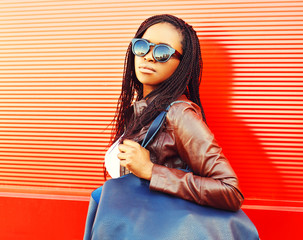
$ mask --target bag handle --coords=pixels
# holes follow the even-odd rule
[[[156,135],[163,123],[167,113],[169,109],[172,105],[176,103],[180,103],[183,102],[188,104],[191,105],[189,102],[183,101],[173,101],[166,109],[166,110],[161,112],[155,119],[152,123],[147,132],[141,145],[141,146],[145,148],[154,137]]]

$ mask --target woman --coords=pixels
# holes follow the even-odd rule
[[[205,116],[201,104],[199,94],[199,88],[202,64],[199,40],[193,28],[182,20],[172,15],[158,15],[149,18],[142,23],[128,49],[126,56],[122,90],[117,110],[116,127],[113,141],[119,141],[119,153],[120,165],[139,177],[150,180],[150,189],[163,192],[204,205],[227,210],[236,211],[240,208],[244,198],[238,186],[238,180],[228,161],[224,156],[213,135],[205,123]],[[146,149],[140,146],[148,128],[157,115],[171,104],[164,124],[153,140]],[[190,169],[190,171],[185,171],[181,169]]]

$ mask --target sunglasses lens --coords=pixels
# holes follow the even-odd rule
[[[169,48],[163,45],[159,45],[161,46],[157,46],[154,50],[154,57],[157,61],[162,62],[167,62],[170,57],[171,56]]]
[[[134,45],[133,50],[135,55],[136,54],[138,56],[143,56],[147,54],[149,50],[149,46],[148,43],[142,40],[137,41]]]
[[[147,40],[143,39],[138,39],[134,38],[132,41],[132,50],[134,54],[140,57],[142,57],[146,55],[150,50],[150,46],[152,46],[154,47],[153,52],[153,57],[156,61],[161,62],[167,62],[174,53],[177,50],[175,50],[168,46],[164,44],[158,44],[160,45],[149,43]]]

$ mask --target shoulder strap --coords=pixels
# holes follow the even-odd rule
[[[143,141],[141,145],[142,146],[145,148],[153,138],[159,130],[163,123],[167,113],[169,109],[173,104],[178,103],[185,102],[183,103],[191,104],[185,101],[173,101],[166,109],[166,110],[161,112],[155,119],[152,123],[147,132]]]
[[[145,148],[153,138],[156,134],[162,125],[167,113],[167,111],[162,111],[155,119],[152,123],[147,132],[143,141],[141,145],[142,146]]]

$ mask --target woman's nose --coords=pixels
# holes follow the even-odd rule
[[[155,62],[155,58],[154,60],[152,53],[152,50],[151,50],[144,56],[144,60],[148,61],[149,62]]]

